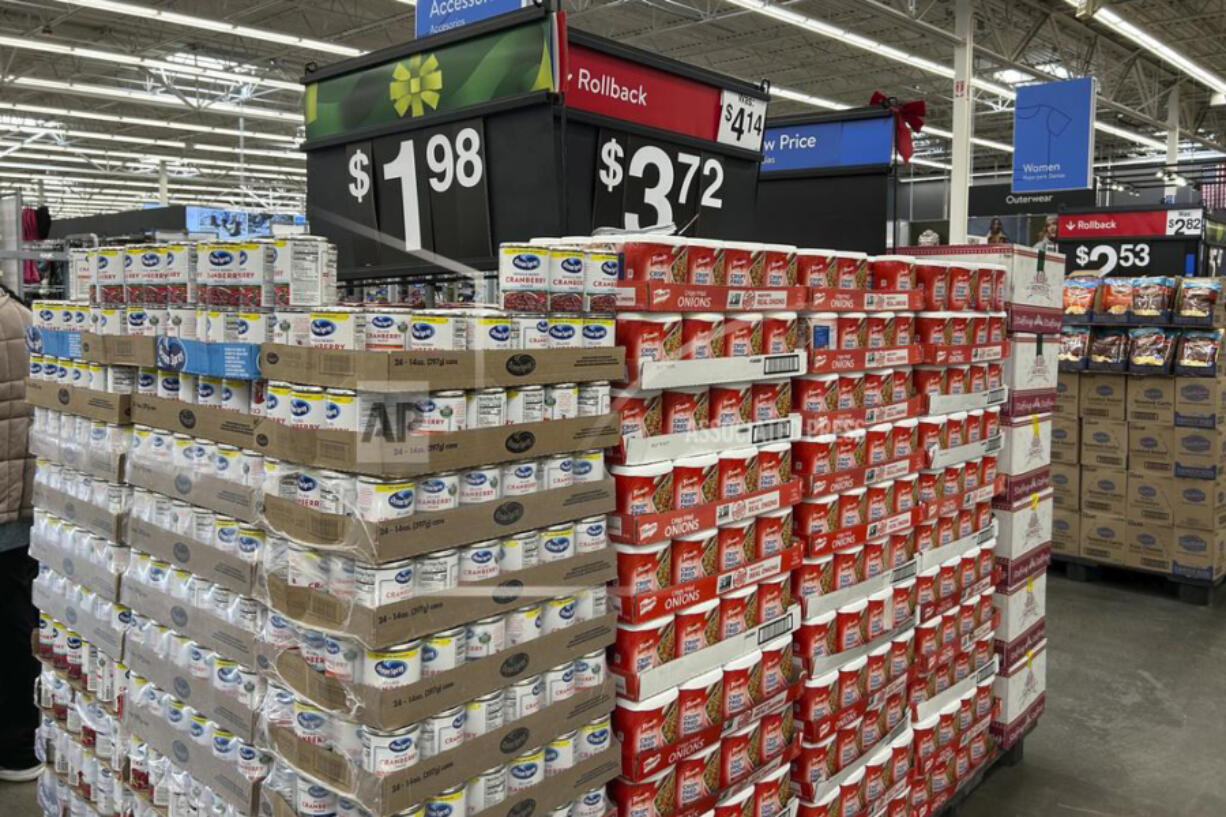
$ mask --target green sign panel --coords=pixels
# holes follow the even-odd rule
[[[533,92],[554,90],[550,21],[546,19],[452,43],[309,84],[304,97],[307,140],[326,138],[400,121],[408,122],[435,114],[457,111],[480,104]]]

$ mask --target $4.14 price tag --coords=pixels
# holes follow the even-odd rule
[[[761,151],[767,106],[767,101],[725,89],[721,94],[721,100],[717,139],[721,143],[754,151]]]

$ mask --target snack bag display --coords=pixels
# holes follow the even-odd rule
[[[1168,368],[1174,352],[1178,333],[1156,327],[1138,327],[1129,330],[1129,338],[1130,352],[1129,357],[1130,367]]]
[[[1070,278],[1065,281],[1063,289],[1064,314],[1083,316],[1090,314],[1093,310],[1097,291],[1101,283],[1099,278]]]
[[[1188,330],[1184,332],[1179,347],[1177,362],[1180,367],[1190,370],[1200,370],[1208,374],[1214,372],[1226,330],[1219,328],[1211,330]]]
[[[1089,354],[1091,332],[1088,327],[1063,326],[1061,332],[1059,358],[1060,362],[1080,364],[1088,360]]]
[[[1102,280],[1100,288],[1101,292],[1100,299],[1099,312],[1107,315],[1119,317],[1125,316],[1131,311],[1134,292],[1134,278],[1109,278]]]
[[[1177,299],[1176,314],[1179,318],[1206,319],[1213,315],[1215,307],[1221,296],[1221,280],[1214,278],[1183,278],[1180,282]]]
[[[1095,364],[1118,364],[1123,363],[1127,360],[1128,342],[1128,333],[1124,330],[1101,330],[1091,335],[1090,350],[1090,363]]]
[[[1132,311],[1135,316],[1150,317],[1159,317],[1171,309],[1175,290],[1175,279],[1167,276],[1154,276],[1134,279],[1132,306]]]

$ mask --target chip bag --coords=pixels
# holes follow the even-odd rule
[[[1211,330],[1189,330],[1184,332],[1182,340],[1179,345],[1179,351],[1177,362],[1179,366],[1189,369],[1200,369],[1209,370],[1216,366],[1216,362],[1223,342],[1224,330],[1219,328]]]
[[[1099,278],[1070,278],[1065,281],[1063,289],[1063,297],[1064,313],[1068,315],[1087,315],[1093,310],[1095,295],[1101,282]]]
[[[1157,327],[1138,327],[1129,330],[1130,350],[1129,358],[1130,366],[1167,368],[1174,352],[1177,333]]]
[[[1134,278],[1108,278],[1102,280],[1099,311],[1103,313],[1115,316],[1125,316],[1131,311],[1134,291]]]
[[[1221,280],[1214,278],[1183,278],[1180,283],[1177,299],[1176,313],[1179,317],[1190,318],[1208,318],[1213,314],[1215,306],[1221,296]]]
[[[1171,309],[1175,287],[1175,278],[1165,276],[1134,278],[1132,306],[1133,315],[1142,316],[1157,317]]]
[[[1090,362],[1101,364],[1119,364],[1127,360],[1128,340],[1128,333],[1124,330],[1101,330],[1092,334],[1090,344]]]
[[[1080,363],[1088,358],[1090,343],[1090,331],[1089,327],[1064,326],[1061,331],[1060,342],[1059,361],[1065,362]]]

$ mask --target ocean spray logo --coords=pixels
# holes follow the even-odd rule
[[[231,252],[224,250],[214,250],[210,252],[208,257],[210,265],[217,267],[230,265],[234,260],[234,256]]]
[[[538,256],[529,254],[518,254],[512,258],[512,265],[519,270],[530,271],[538,269],[542,263]]]

